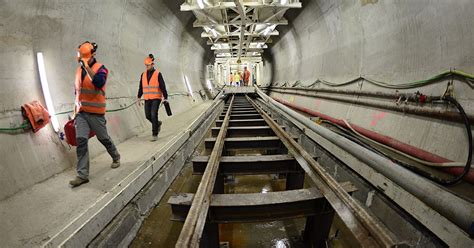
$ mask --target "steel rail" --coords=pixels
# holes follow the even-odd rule
[[[210,205],[211,198],[219,167],[220,160],[224,146],[224,139],[226,135],[228,124],[229,126],[230,115],[235,96],[233,95],[231,101],[221,128],[217,137],[216,142],[212,151],[206,168],[194,198],[189,212],[182,229],[175,247],[179,248],[186,247],[199,247],[207,216]]]
[[[261,115],[286,147],[291,155],[293,155],[300,165],[306,172],[316,186],[322,193],[351,232],[356,240],[360,243],[362,247],[395,247],[400,244],[394,239],[394,235],[381,223],[372,216],[346,192],[336,180],[327,173],[321,165],[295,141],[266,113],[251,99],[247,96],[249,101]]]

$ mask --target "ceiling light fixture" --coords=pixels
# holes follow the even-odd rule
[[[216,30],[213,28],[210,29],[210,30],[214,38],[217,38],[218,34]]]
[[[51,122],[53,126],[54,131],[57,132],[59,131],[59,123],[57,119],[49,88],[47,77],[45,69],[44,60],[42,52],[38,52],[37,55],[38,68],[40,76],[41,85],[47,108],[48,111],[51,117]]]
[[[187,76],[184,76],[184,78],[185,84],[188,90],[189,95],[192,97],[193,97],[193,92],[192,90],[188,79]]]
[[[203,9],[204,8],[204,4],[203,0],[197,0],[197,3],[200,9]]]

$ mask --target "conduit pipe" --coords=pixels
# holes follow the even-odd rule
[[[353,156],[371,167],[425,203],[433,209],[454,223],[469,234],[469,229],[474,223],[474,211],[473,204],[447,191],[440,186],[422,177],[417,175],[386,158],[360,146],[356,145],[349,140],[327,129],[316,124],[304,116],[294,111],[272,99],[261,91],[258,87],[255,87],[258,94],[267,102],[298,121],[314,132],[341,148]]]
[[[445,158],[421,149],[402,142],[398,140],[392,138],[361,127],[351,123],[349,123],[356,131],[371,139],[415,157],[429,162],[440,163],[447,163],[454,162]],[[319,117],[346,128],[349,128],[343,120],[337,119],[332,117],[310,109],[287,102],[281,99],[275,98],[273,96],[273,99],[285,105],[308,114]],[[463,173],[463,167],[452,167],[448,168],[440,168],[445,172],[457,176]],[[470,172],[462,179],[474,185],[474,171],[472,168]]]
[[[350,99],[346,98],[329,96],[325,96],[307,93],[299,92],[290,92],[282,90],[275,90],[270,89],[270,91],[287,94],[296,95],[308,96],[323,99],[342,102],[359,105],[377,108],[390,110],[403,113],[416,115],[434,118],[454,122],[463,123],[463,120],[459,113],[451,111],[446,111],[434,109],[428,109],[420,107],[405,105],[400,105],[381,103],[366,101],[358,99]],[[474,116],[471,114],[467,114],[471,125],[474,125]]]
[[[408,95],[405,93],[401,93],[398,95],[393,93],[389,93],[377,91],[377,92],[357,90],[337,90],[322,88],[314,88],[292,87],[270,86],[272,87],[262,88],[265,90],[275,90],[273,89],[282,90],[289,90],[300,91],[313,92],[316,94],[320,92],[324,93],[337,94],[355,96],[365,96],[379,98],[396,100],[401,96]]]

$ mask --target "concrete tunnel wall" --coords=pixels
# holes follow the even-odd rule
[[[205,40],[199,37],[200,30],[192,28],[194,17],[191,12],[179,12],[180,1],[165,1],[143,0],[120,1],[110,0],[101,1],[7,0],[0,0],[0,56],[3,60],[0,64],[0,86],[0,127],[9,127],[21,123],[20,105],[37,99],[45,105],[37,68],[36,53],[43,52],[50,89],[56,112],[72,110],[74,95],[74,75],[77,64],[75,57],[78,45],[86,40],[98,42],[97,57],[110,71],[106,88],[107,97],[114,98],[107,101],[107,109],[117,109],[131,104],[136,98],[140,74],[145,70],[143,60],[149,53],[153,53],[158,60],[155,65],[163,74],[169,93],[187,93],[183,77],[188,76],[193,91],[203,90],[205,65],[209,62],[209,48],[205,44]],[[75,167],[75,149],[60,141],[52,126],[48,125],[37,133],[0,134],[0,198],[1,200],[67,169]],[[151,133],[151,126],[145,118],[142,107],[134,106],[123,111],[106,114],[108,131],[113,140],[117,144],[144,131]],[[200,95],[194,92],[194,101],[190,96],[177,95],[169,97],[174,114],[187,110],[202,101]],[[95,138],[89,141],[89,152],[91,158],[106,150]],[[67,120],[67,115],[61,115],[59,121],[62,127]],[[160,119],[167,118],[164,110],[160,110]]]
[[[263,83],[281,84],[287,81],[290,85],[299,79],[302,85],[309,85],[319,78],[335,83],[345,82],[362,75],[380,81],[395,84],[405,83],[428,78],[452,68],[473,74],[474,70],[474,35],[472,31],[474,6],[473,2],[468,0],[452,1],[442,1],[426,0],[420,1],[366,0],[354,1],[334,0],[330,1],[316,0],[303,0],[303,9],[287,11],[289,26],[278,27],[281,36],[275,39],[270,51],[273,63],[271,80]],[[463,124],[422,117],[357,105],[287,94],[274,93],[271,95],[339,119],[346,119],[350,122],[379,133],[384,134],[452,160],[462,162],[466,161],[468,143],[465,128]],[[455,97],[463,106],[466,112],[472,114],[474,110],[474,90],[465,83],[455,80]],[[441,95],[446,88],[447,79],[441,83],[419,88],[400,91],[413,93],[418,90],[427,95]],[[396,92],[365,83],[335,88],[339,90],[357,90],[391,92]],[[322,84],[315,87],[330,88]],[[354,96],[350,99],[365,99]]]

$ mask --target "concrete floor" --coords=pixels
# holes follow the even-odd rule
[[[118,149],[122,156],[121,165],[118,169],[110,169],[111,158],[105,151],[91,160],[90,182],[77,188],[71,188],[67,182],[75,176],[75,170],[72,168],[0,202],[0,219],[2,223],[0,227],[0,238],[2,247],[29,247],[42,245],[73,222],[87,214],[88,210],[98,207],[113,189],[118,186],[146,160],[153,154],[167,146],[170,141],[182,131],[186,129],[190,123],[209,107],[210,102],[206,102],[163,121],[162,131],[157,142],[149,142],[152,129],[117,145]]]

